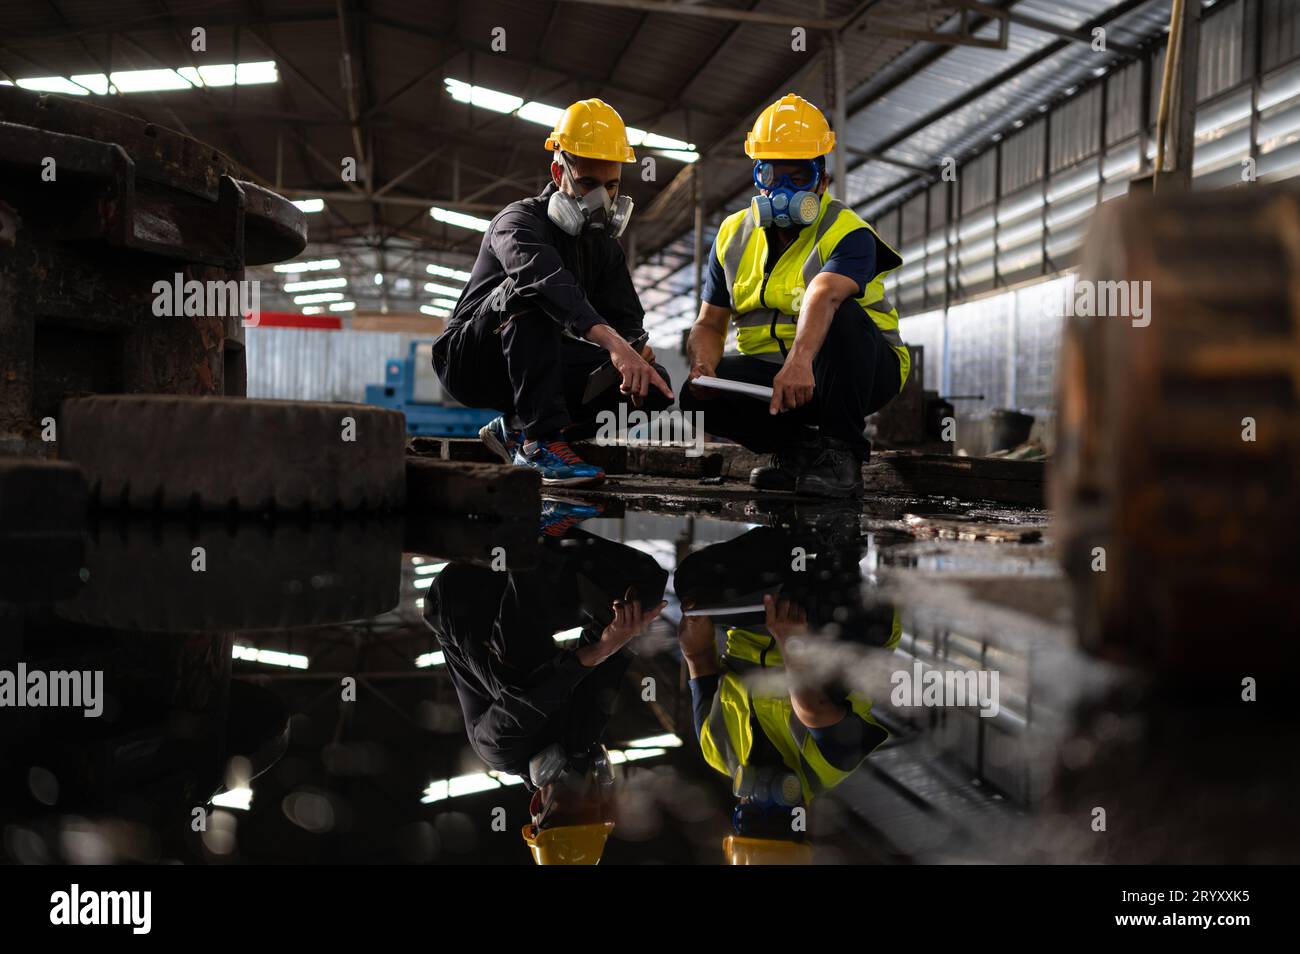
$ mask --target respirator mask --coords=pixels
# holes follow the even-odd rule
[[[576,236],[586,228],[602,230],[611,238],[618,239],[626,228],[634,207],[632,199],[621,194],[612,200],[604,187],[592,188],[585,196],[576,196],[557,188],[548,200],[547,213],[550,220],[564,232]],[[571,186],[576,190],[575,178],[569,166],[567,157],[561,154],[560,163]]]
[[[529,780],[535,788],[557,783],[576,788],[592,785],[602,788],[613,785],[614,777],[608,753],[603,745],[595,744],[580,752],[570,752],[559,742],[548,746],[531,758],[529,764]]]
[[[792,174],[777,175],[775,162],[759,160],[754,163],[753,178],[755,186],[767,192],[751,199],[751,214],[759,228],[775,225],[779,228],[810,225],[816,220],[820,210],[820,198],[816,191],[822,176],[822,164],[813,160],[790,160],[804,163],[807,168],[807,177],[800,176],[801,183],[797,185]]]

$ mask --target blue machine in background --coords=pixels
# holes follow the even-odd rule
[[[432,341],[412,341],[406,358],[391,358],[386,363],[384,384],[367,384],[365,391],[365,403],[399,411],[405,415],[408,434],[421,436],[476,437],[480,428],[498,415],[498,411],[463,407],[444,394],[431,362]]]

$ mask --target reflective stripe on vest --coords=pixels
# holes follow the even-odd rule
[[[732,629],[727,632],[728,650],[718,689],[700,732],[701,750],[708,764],[733,780],[739,766],[749,764],[754,747],[753,729],[755,722],[781,757],[783,764],[799,778],[805,802],[840,783],[853,772],[835,767],[823,756],[809,730],[798,721],[788,695],[755,697],[745,683],[744,670],[781,668],[779,651],[768,646],[772,638],[748,630]],[[872,728],[876,737],[875,748],[888,738],[888,733],[871,715],[871,700],[850,695],[849,699],[854,715]]]
[[[748,209],[728,217],[719,229],[717,251],[732,299],[733,318],[737,327],[737,344],[742,353],[781,364],[794,337],[800,300],[789,292],[797,287],[801,293],[824,266],[821,244],[833,229],[837,232],[825,254],[827,259],[843,236],[864,227],[884,246],[891,249],[872,227],[839,201],[824,193],[818,220],[804,229],[774,263],[770,272],[765,272],[766,257],[770,253],[763,230],[758,228]],[[855,299],[880,330],[887,343],[899,355],[901,387],[910,372],[910,355],[898,331],[898,312],[884,294],[883,278],[899,266],[879,272],[868,282],[862,295]],[[787,255],[794,250],[796,255],[787,262]]]

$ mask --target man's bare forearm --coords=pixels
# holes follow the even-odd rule
[[[831,293],[823,289],[812,289],[806,298],[797,323],[795,336],[787,360],[811,362],[823,345],[830,326],[840,302],[835,301]]]

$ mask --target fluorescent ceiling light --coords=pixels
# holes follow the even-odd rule
[[[293,204],[302,211],[309,214],[323,211],[324,205],[324,200],[320,198],[313,198],[302,200],[294,200]]]
[[[438,308],[428,305],[422,305],[419,309],[421,313],[431,316],[441,318],[448,318],[452,312],[445,309]]]
[[[662,150],[660,155],[686,163],[693,163],[699,159],[699,154],[693,151],[669,150]]]
[[[125,93],[146,92],[182,89],[186,90],[194,88],[192,84],[173,69],[155,69],[151,70],[120,71],[110,74],[111,83],[118,91]]]
[[[634,748],[651,748],[656,747],[665,748],[682,746],[682,740],[679,736],[671,733],[631,740],[623,744],[623,748],[627,749]]]
[[[444,780],[433,781],[425,788],[421,802],[427,804],[447,799],[493,790],[503,787],[523,784],[523,777],[501,772],[479,772]]]
[[[333,312],[342,312],[354,310],[356,306],[356,303],[351,301],[346,301],[328,305],[329,310]]]
[[[99,95],[124,94],[238,85],[253,85],[279,82],[278,70],[273,60],[237,64],[218,64],[190,67],[116,71],[111,74],[79,74],[69,77],[51,76],[16,79],[16,85],[23,89],[83,96],[92,93]],[[15,85],[5,81],[1,85]]]
[[[642,144],[648,148],[671,150],[690,151],[694,149],[694,145],[684,141],[650,132],[644,134]]]
[[[447,562],[439,562],[420,565],[416,566],[414,570],[415,574],[420,576],[431,575],[435,575],[441,572],[445,567],[449,565]]]
[[[228,808],[247,811],[251,808],[252,794],[251,788],[240,787],[216,794],[211,800],[210,804],[216,807]]]
[[[304,315],[312,315],[321,313],[323,309],[319,306],[305,306],[301,308],[301,313]]]
[[[310,304],[337,301],[343,300],[344,296],[342,293],[334,292],[327,292],[298,296],[293,299],[295,304]]]
[[[279,82],[278,70],[273,60],[237,64],[215,64],[181,68],[176,71],[194,86],[201,87],[228,87],[234,85],[255,85]]]
[[[520,119],[553,128],[565,111],[561,108],[534,101],[524,102],[521,97],[485,87],[472,85],[447,76],[444,81],[448,93],[456,100],[502,113],[512,113]],[[694,154],[695,146],[688,142],[632,127],[625,127],[629,144],[634,147],[641,145],[651,148],[678,152],[673,157],[685,162],[695,161],[684,157],[686,153]]]
[[[321,259],[298,262],[282,263],[274,266],[274,271],[281,273],[298,273],[312,271],[332,269],[340,267],[340,261],[336,259]]]
[[[436,207],[432,207],[429,214],[437,221],[462,228],[485,232],[490,224],[490,220],[451,210]]]
[[[579,638],[582,633],[582,627],[575,627],[570,629],[558,632],[553,635],[553,639],[556,643],[560,643],[570,641]]]
[[[433,282],[427,282],[424,286],[425,291],[436,294],[440,294],[459,297],[463,290],[458,288]]]
[[[522,98],[479,86],[474,86],[455,79],[445,78],[445,83],[448,93],[459,102],[466,102],[476,106],[503,113],[513,113],[525,103]]]
[[[255,662],[259,664],[299,669],[308,669],[308,656],[297,654],[293,654],[271,650],[264,650],[253,647],[236,644],[233,648],[232,655],[233,659]]]
[[[275,61],[256,61],[237,64],[236,69],[236,85],[260,85],[278,82],[279,76]],[[201,76],[205,67],[199,67]]]
[[[445,664],[445,657],[443,651],[435,651],[420,655],[415,661],[416,668],[427,668],[441,666]]]
[[[516,115],[521,119],[554,128],[563,114],[564,110],[557,107],[530,101],[518,109]]]
[[[644,749],[609,750],[609,759],[611,766],[659,756],[666,754],[666,750],[662,748],[642,748]]]
[[[67,78],[55,76],[37,77],[17,80],[16,85],[21,88],[33,91],[62,93],[68,95],[88,95],[90,90]]]
[[[445,298],[434,298],[431,303],[435,306],[450,309],[454,309],[458,303],[457,300]]]
[[[467,282],[471,276],[470,272],[435,264],[430,264],[425,267],[429,274],[462,282]]]
[[[348,279],[344,277],[332,277],[326,278],[284,283],[283,292],[290,293],[345,287],[348,283]]]
[[[382,285],[383,281],[383,277],[382,273],[375,273],[374,278],[374,285]]]

